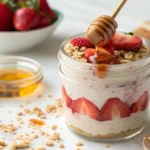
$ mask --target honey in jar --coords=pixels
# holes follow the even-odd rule
[[[32,64],[30,59],[22,58],[24,57],[19,57],[21,60],[21,62],[9,65],[4,65],[3,68],[0,68],[0,97],[8,98],[15,97],[20,97],[28,95],[32,93],[36,90],[40,83],[42,79],[42,73],[40,67],[38,67],[37,62],[32,61]],[[16,60],[16,57],[13,57],[14,59],[9,59],[9,57],[3,58],[3,63],[4,62],[5,62],[4,60],[8,60],[8,61],[12,60],[13,63],[15,59]],[[1,63],[0,61],[0,65],[1,67]],[[19,67],[17,66],[20,65]]]

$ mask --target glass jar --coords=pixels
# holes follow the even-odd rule
[[[39,63],[34,60],[28,58],[15,56],[1,56],[0,61],[0,97],[5,98],[10,98],[17,97],[26,96],[34,92],[37,88],[41,82],[43,78],[43,75],[41,67]]]
[[[123,64],[112,65],[108,65],[106,75],[104,78],[100,78],[97,73],[98,65],[78,61],[73,59],[66,54],[64,50],[65,45],[74,37],[85,37],[85,34],[81,34],[70,38],[62,43],[58,55],[60,62],[59,71],[61,79],[62,87],[62,93],[64,102],[65,114],[65,121],[68,127],[74,131],[86,137],[94,139],[98,139],[102,141],[118,141],[128,139],[140,133],[144,128],[146,124],[148,111],[149,89],[150,63],[149,55],[141,59],[134,62]],[[143,40],[144,44],[150,49],[150,44],[147,40]]]

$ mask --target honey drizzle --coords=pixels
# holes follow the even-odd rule
[[[41,120],[35,119],[30,119],[29,121],[33,124],[43,126],[45,125],[45,122]]]
[[[95,55],[91,56],[88,61],[91,63],[96,64],[96,74],[99,78],[103,78],[106,77],[108,68],[108,64],[118,64],[119,62],[114,56],[108,53],[105,49],[100,47],[96,47],[96,51]]]
[[[20,81],[23,79],[27,79],[29,77],[33,76],[35,73],[31,71],[23,69],[15,68],[10,68],[8,69],[0,69],[0,97],[18,97],[25,96],[32,93],[37,87],[41,81],[38,81],[34,82],[34,79],[24,81]],[[18,83],[13,83],[13,81],[17,81],[18,79]],[[23,85],[27,84],[26,85],[26,86]]]

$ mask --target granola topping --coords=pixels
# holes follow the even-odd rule
[[[120,63],[126,63],[135,61],[142,58],[143,57],[148,55],[150,51],[149,52],[148,48],[143,45],[142,45],[141,49],[137,52],[130,51],[120,50],[114,50],[116,58],[118,59]],[[84,47],[79,48],[78,46],[74,46],[69,42],[68,42],[65,47],[65,51],[67,55],[74,59],[82,62],[86,62],[88,61],[84,56],[84,55],[86,48]]]

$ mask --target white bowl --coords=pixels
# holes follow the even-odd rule
[[[18,31],[4,32],[0,32],[0,53],[11,53],[23,51],[27,50],[37,45],[43,41],[47,38],[51,36],[61,21],[63,17],[61,13],[57,11],[56,11],[58,15],[58,19],[51,25],[50,26],[39,29],[37,29],[29,31]]]

